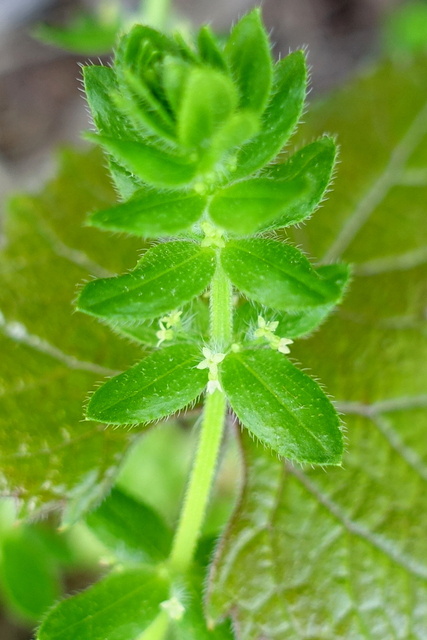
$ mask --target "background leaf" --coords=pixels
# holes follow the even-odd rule
[[[0,416],[0,492],[19,498],[26,512],[62,506],[67,498],[76,502],[75,516],[105,492],[123,452],[134,437],[129,432],[106,429],[100,425],[82,421],[83,414],[82,403],[90,387],[103,376],[117,372],[134,363],[139,351],[84,314],[73,314],[73,300],[76,294],[76,284],[93,275],[110,275],[130,268],[141,245],[141,240],[112,238],[97,229],[83,229],[85,211],[112,205],[114,194],[106,177],[101,156],[97,150],[83,153],[69,152],[62,154],[60,174],[36,197],[16,197],[11,204],[5,227],[6,244],[0,256],[0,351],[0,389],[2,405]]]
[[[160,603],[168,598],[169,585],[165,579],[156,574],[156,570],[146,567],[142,567],[109,575],[95,585],[73,597],[64,600],[51,610],[38,631],[36,640],[104,640],[109,637],[113,640],[127,640],[135,638],[151,624],[159,610]]]
[[[293,236],[307,251],[326,261],[340,259],[354,263],[355,278],[343,304],[313,338],[298,343],[292,351],[326,386],[345,415],[348,443],[342,469],[318,471],[286,467],[249,442],[245,447],[247,475],[243,501],[219,550],[211,583],[211,615],[234,611],[239,640],[281,640],[285,638],[327,640],[343,639],[421,640],[427,636],[427,567],[426,518],[427,444],[426,431],[427,329],[425,307],[427,296],[427,146],[426,61],[421,59],[412,66],[386,63],[334,95],[311,113],[302,136],[317,136],[324,130],[337,132],[341,150],[341,163],[334,190],[327,204]]]

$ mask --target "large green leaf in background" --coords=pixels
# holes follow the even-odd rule
[[[71,508],[79,510],[105,491],[121,454],[133,436],[129,431],[106,429],[100,424],[83,422],[82,402],[96,382],[133,364],[141,355],[137,347],[129,345],[92,319],[73,312],[72,302],[76,295],[76,285],[94,275],[111,275],[134,266],[141,241],[114,238],[100,231],[82,227],[86,211],[110,205],[116,199],[102,167],[103,162],[98,152],[68,153],[62,155],[60,175],[37,197],[15,197],[5,224],[6,242],[0,258],[0,397],[0,495],[22,498],[28,512],[63,505],[65,499],[73,498]]]
[[[211,576],[209,614],[213,618],[233,612],[240,640],[424,640],[427,636],[427,162],[427,63],[421,60],[412,66],[393,67],[388,63],[339,92],[312,112],[302,133],[305,140],[324,131],[336,131],[341,147],[341,163],[333,191],[326,205],[293,237],[305,250],[325,261],[345,260],[355,264],[355,278],[343,304],[316,335],[293,346],[292,354],[319,377],[337,401],[347,427],[347,449],[342,469],[314,470],[286,466],[249,440],[243,443],[247,482],[240,505],[219,548]]]

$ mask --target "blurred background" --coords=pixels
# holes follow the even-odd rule
[[[88,125],[83,101],[79,92],[79,63],[87,61],[89,56],[76,55],[36,41],[31,35],[34,25],[42,23],[55,27],[67,25],[79,11],[98,9],[102,0],[0,0],[0,188],[2,195],[17,189],[33,188],[50,175],[52,164],[51,149],[59,143],[78,141],[80,131]],[[303,46],[307,46],[312,67],[312,97],[342,82],[356,67],[367,64],[372,57],[376,57],[381,47],[379,28],[388,14],[406,2],[402,0],[266,0],[262,3],[265,22],[271,31],[277,54]],[[218,30],[226,31],[235,19],[257,3],[253,0],[176,0],[173,4],[176,15],[175,19],[183,24],[209,22]],[[139,0],[123,0],[119,6],[130,14],[138,11],[141,4]]]
[[[36,25],[44,24],[54,28],[62,28],[71,23],[79,11],[97,11],[101,5],[101,0],[0,0],[0,191],[2,204],[8,194],[15,191],[36,190],[53,172],[55,165],[54,148],[69,143],[81,145],[80,132],[88,126],[87,114],[81,93],[79,64],[98,59],[98,55],[81,55],[39,42],[32,36]],[[341,84],[358,69],[363,69],[384,52],[383,25],[405,5],[412,4],[403,0],[266,0],[262,3],[265,22],[271,32],[277,56],[303,46],[308,50],[309,62],[312,68],[312,100]],[[218,31],[228,32],[231,23],[257,3],[253,0],[174,0],[174,22],[184,29],[193,24],[208,22]],[[87,583],[93,574],[84,568],[98,552],[90,549],[91,540],[87,540],[87,558],[74,556],[82,552],[81,539],[77,551],[70,540],[57,550],[64,563],[79,564],[83,569],[69,578],[64,590],[70,593]],[[32,633],[7,612],[0,612],[0,640],[30,640]],[[123,0],[119,7],[131,16],[142,10],[139,0]],[[40,530],[41,539],[46,536],[46,545],[52,544],[48,531]],[[0,532],[7,514],[0,512]],[[106,62],[110,54],[104,52],[101,59]],[[109,11],[105,0],[102,7]]]

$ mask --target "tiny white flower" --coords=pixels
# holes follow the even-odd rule
[[[169,314],[165,316],[160,319],[159,324],[164,323],[168,329],[176,326],[180,323],[181,319],[182,311],[174,310]]]
[[[286,354],[290,353],[290,349],[289,349],[288,345],[293,344],[293,340],[285,338],[280,338],[279,343],[277,347],[278,351],[284,354]]]
[[[217,390],[221,392],[223,391],[223,390],[220,383],[218,379],[212,379],[208,381],[207,388],[207,392],[208,394],[212,394]]]
[[[206,221],[201,224],[202,231],[204,232],[205,236],[201,243],[201,247],[212,247],[210,246],[221,248],[225,247],[225,242],[223,236],[223,231],[217,227]]]
[[[273,321],[267,322],[262,316],[258,316],[258,329],[255,330],[254,335],[257,338],[263,338],[270,339],[271,336],[278,327],[278,321]]]
[[[175,620],[177,621],[181,620],[185,612],[185,608],[175,595],[168,600],[161,602],[160,606],[168,615],[171,620]]]
[[[156,333],[156,338],[157,336],[158,340],[157,346],[159,346],[165,341],[169,341],[173,340],[174,336],[174,332],[172,328],[167,328],[163,325],[162,321],[159,322],[160,328]]]

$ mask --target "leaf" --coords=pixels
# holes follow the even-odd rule
[[[88,405],[86,414],[87,420],[96,420],[113,424],[129,424],[146,423],[169,415],[184,408],[196,399],[202,392],[207,383],[207,373],[196,368],[196,364],[202,360],[199,348],[192,345],[174,345],[155,352],[130,369],[106,382],[92,396]]]
[[[83,73],[84,87],[87,101],[95,124],[99,132],[107,136],[122,139],[127,139],[131,136],[139,137],[137,132],[118,110],[113,98],[118,91],[117,79],[114,70],[110,67],[92,65],[83,67]]]
[[[104,147],[119,164],[145,182],[154,186],[165,187],[181,187],[190,183],[195,175],[196,167],[192,159],[176,156],[150,145],[128,140],[120,140],[87,132],[86,138]]]
[[[215,270],[215,254],[213,250],[185,241],[174,241],[160,244],[148,250],[135,268],[131,273],[111,278],[98,279],[87,284],[81,292],[76,304],[78,310],[97,317],[105,318],[111,322],[116,321],[128,324],[139,324],[143,319],[154,318],[174,309],[203,292],[209,284]]]
[[[307,80],[307,72],[304,52],[296,51],[275,64],[273,84],[270,100],[262,117],[262,125],[259,134],[241,149],[236,161],[236,167],[232,177],[236,180],[247,176],[264,166],[275,157],[284,146],[297,124],[301,116],[305,99]]]
[[[304,180],[306,187],[298,199],[287,204],[280,213],[280,217],[270,227],[278,228],[295,224],[308,218],[320,203],[330,182],[336,159],[337,150],[333,139],[325,136],[319,140],[304,147],[284,163],[272,165],[265,170],[263,175],[276,180],[293,181]]]
[[[33,36],[42,42],[79,54],[92,55],[99,55],[108,53],[113,49],[118,33],[122,26],[122,20],[119,11],[115,11],[112,6],[108,12],[101,6],[97,13],[93,14],[83,11],[78,12],[74,17],[67,28],[63,29],[45,24],[38,24],[33,31]]]
[[[306,189],[306,182],[301,179],[297,179],[286,181],[277,181],[267,178],[257,177],[241,181],[217,191],[209,206],[209,214],[216,224],[230,231],[240,234],[251,234],[266,226],[284,212],[288,207],[301,200]]]
[[[302,138],[313,137],[326,130],[337,132],[341,161],[334,189],[323,208],[293,238],[325,261],[340,259],[354,263],[354,279],[343,304],[313,337],[293,345],[292,354],[318,376],[335,399],[346,426],[346,448],[342,469],[315,470],[286,466],[245,438],[246,487],[230,528],[220,546],[211,581],[209,614],[214,618],[232,611],[239,640],[281,640],[285,638],[331,640],[351,639],[424,640],[427,630],[427,576],[426,429],[427,338],[425,308],[427,293],[427,238],[425,220],[427,154],[426,59],[420,59],[411,65],[384,63],[325,100],[309,115]]]
[[[240,89],[240,106],[261,113],[264,109],[269,97],[272,79],[272,62],[268,37],[262,22],[260,9],[256,8],[241,19],[234,27],[226,44],[224,53],[230,67],[232,74]]]
[[[319,306],[334,302],[341,298],[343,283],[339,268],[335,278],[327,279],[313,269],[308,260],[299,250],[285,243],[263,238],[253,238],[253,239],[229,241],[221,253],[221,261],[233,284],[248,297],[269,307],[286,310],[297,310]]]
[[[223,52],[219,43],[217,40],[215,35],[209,25],[203,25],[198,32],[197,41],[199,52],[204,64],[209,65],[222,71],[226,71],[227,67]]]
[[[35,528],[21,526],[9,532],[2,545],[2,559],[0,570],[2,591],[9,606],[17,614],[25,620],[32,623],[37,622],[46,611],[56,601],[60,594],[59,572],[55,562]]]
[[[168,582],[147,566],[110,575],[82,593],[62,601],[50,612],[38,631],[37,640],[103,640],[128,640],[136,637],[149,626],[156,616],[161,602],[168,599]]]
[[[196,68],[190,70],[186,81],[177,116],[178,137],[182,146],[191,148],[205,145],[212,136],[234,111],[237,105],[238,96],[233,82],[227,75],[211,68]]]
[[[114,553],[117,559],[130,563],[151,563],[155,564],[166,559],[169,552],[172,537],[171,533],[160,517],[152,508],[141,502],[136,500],[117,488],[114,488],[108,497],[100,504],[96,510],[87,515],[86,523],[99,540]]]
[[[198,195],[191,193],[169,192],[149,190],[142,190],[135,193],[130,200],[110,208],[95,212],[88,219],[89,225],[114,231],[122,231],[147,238],[156,238],[176,234],[191,227],[201,216],[206,205],[206,199]]]
[[[0,388],[2,407],[0,414],[0,490],[3,496],[13,496],[21,510],[21,515],[63,507],[65,501],[85,509],[97,502],[110,485],[121,457],[135,435],[82,421],[82,402],[91,386],[102,376],[111,375],[126,368],[135,361],[135,347],[112,335],[88,317],[73,312],[76,284],[93,274],[102,275],[128,269],[141,245],[141,240],[111,238],[97,229],[82,229],[85,211],[112,206],[114,193],[107,179],[100,152],[93,150],[85,153],[67,152],[62,154],[59,174],[38,196],[17,196],[11,202],[4,229],[7,240],[0,255]]]
[[[296,368],[282,353],[268,349],[246,349],[239,352],[227,355],[220,368],[221,382],[232,408],[243,425],[264,444],[283,457],[302,462],[317,464],[340,464],[343,446],[338,417],[332,406],[315,381]]]
[[[250,340],[254,339],[254,330],[257,325],[258,316],[262,316],[266,322],[278,322],[275,332],[277,336],[289,338],[298,338],[311,333],[321,325],[342,299],[335,302],[298,311],[283,312],[273,311],[251,301],[246,302],[236,309],[235,320],[235,330],[244,340],[247,333]],[[350,270],[346,265],[338,264],[319,267],[318,271],[325,278],[330,278],[332,283],[339,286],[343,294],[347,290],[350,274]]]

